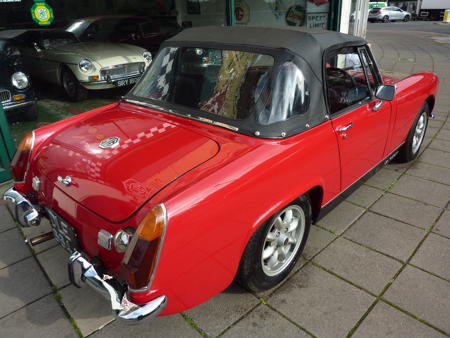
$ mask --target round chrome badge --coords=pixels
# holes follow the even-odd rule
[[[120,138],[118,137],[110,137],[106,139],[105,139],[100,142],[99,147],[103,149],[114,148],[118,146],[120,141]]]

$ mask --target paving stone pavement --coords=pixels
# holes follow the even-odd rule
[[[234,285],[207,302],[182,314],[164,317],[132,327],[114,319],[104,298],[87,288],[77,289],[69,284],[66,273],[67,254],[52,241],[31,249],[22,241],[22,235],[31,236],[48,231],[48,224],[36,229],[19,230],[5,206],[0,205],[0,337],[74,337],[79,336],[102,337],[189,337],[204,336],[247,337],[345,337],[439,337],[450,336],[450,121],[448,117],[450,108],[450,44],[438,43],[430,38],[436,34],[402,31],[368,33],[374,55],[384,73],[401,76],[418,71],[435,71],[440,77],[440,88],[435,108],[436,119],[430,121],[426,146],[418,160],[408,164],[392,163],[381,170],[325,218],[312,228],[303,258],[286,282],[277,288],[258,295],[248,293]],[[6,189],[5,185],[0,187],[0,192]]]

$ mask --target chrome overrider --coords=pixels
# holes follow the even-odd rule
[[[24,227],[38,226],[40,224],[41,218],[39,211],[33,206],[31,202],[13,188],[10,188],[4,193],[3,198],[4,200],[11,201],[15,206],[15,216],[17,221]]]
[[[143,305],[139,305],[135,304],[129,300],[126,294],[118,290],[107,281],[113,278],[107,275],[100,276],[93,265],[78,252],[74,252],[69,259],[69,276],[72,283],[80,288],[85,283],[110,300],[113,313],[119,318],[126,321],[138,321],[147,318],[155,317],[164,309],[167,304],[167,297],[162,295]]]

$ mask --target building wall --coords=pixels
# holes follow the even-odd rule
[[[341,6],[340,32],[354,35],[362,37],[366,37],[368,15],[369,9],[369,0],[343,0]]]

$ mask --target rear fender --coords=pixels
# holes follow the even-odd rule
[[[182,311],[200,304],[222,291],[233,281],[243,252],[249,239],[257,228],[276,212],[310,190],[320,188],[324,195],[319,197],[323,205],[340,191],[340,173],[339,154],[335,135],[330,123],[327,122],[289,140],[275,141],[264,141],[262,145],[237,158],[223,151],[213,159],[180,178],[153,198],[151,204],[164,203],[168,213],[168,225],[159,263],[151,290],[146,294],[132,294],[132,301],[143,303],[156,293],[166,294],[169,300],[168,305],[162,314],[166,315]],[[214,168],[205,176],[201,176],[199,172],[208,170],[208,166]]]

